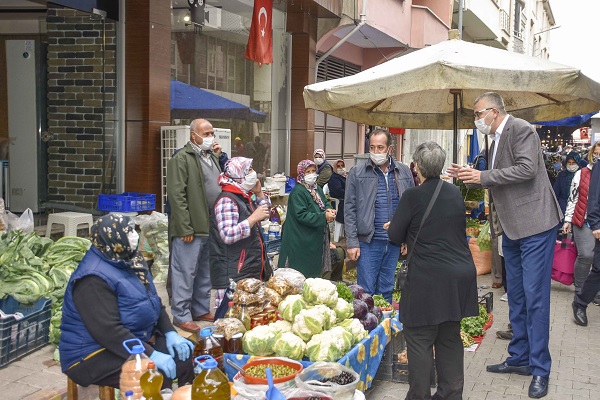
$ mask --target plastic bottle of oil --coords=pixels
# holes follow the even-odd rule
[[[194,380],[192,386],[192,391],[191,400],[230,400],[231,396],[231,389],[227,377],[222,371],[217,368],[217,362],[210,355],[203,355],[196,358],[195,361],[201,370]]]
[[[238,318],[242,323],[248,332],[251,328],[251,318],[249,312],[248,312],[246,304],[242,303],[241,305],[240,314]]]
[[[123,345],[131,355],[123,365],[120,377],[120,383],[119,387],[122,393],[129,391],[133,391],[133,398],[137,400],[141,399],[143,393],[140,384],[140,380],[143,374],[147,371],[150,360],[148,356],[144,354],[145,349],[142,343],[139,339],[130,339],[123,342]]]
[[[164,379],[162,375],[157,369],[155,363],[151,361],[148,365],[148,370],[142,376],[140,380],[140,384],[143,392],[143,396],[144,396],[146,400],[163,400],[161,393],[162,384]]]
[[[201,329],[198,335],[197,342],[194,351],[194,357],[197,357],[201,355],[209,355],[217,362],[219,370],[224,371],[223,356],[224,352],[222,347],[220,343],[213,337],[213,333],[216,327],[214,326],[211,326]]]

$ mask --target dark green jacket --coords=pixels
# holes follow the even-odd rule
[[[189,143],[170,159],[167,166],[167,194],[171,208],[169,228],[169,238],[180,237],[192,234],[199,236],[209,236],[210,220],[209,207],[214,206],[208,204],[205,193],[204,178],[200,161]],[[213,153],[212,158],[220,171],[218,159]]]
[[[288,208],[282,236],[278,267],[285,267],[286,258],[290,267],[297,270],[304,274],[306,278],[311,278],[321,277],[323,251],[324,231],[327,224],[324,210],[321,210],[308,191],[303,185],[297,184],[291,192],[288,201]],[[318,192],[327,209],[333,208],[325,197],[322,188],[317,186]]]

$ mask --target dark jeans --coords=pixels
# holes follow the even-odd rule
[[[437,374],[437,390],[432,399],[457,400],[462,400],[464,381],[464,350],[460,334],[460,321],[448,321],[438,325],[415,327],[411,328],[404,326],[403,330],[407,345],[409,380],[409,390],[406,396],[406,400],[427,400],[432,398],[430,389],[431,377],[430,373],[434,364],[434,355],[433,350],[435,346],[435,367]]]
[[[119,388],[119,382],[122,366],[126,360],[119,356],[107,350],[105,350],[74,366],[64,373],[76,383],[86,387],[92,384],[102,386],[107,386]],[[176,375],[178,379],[178,385],[191,384],[195,376],[193,366],[193,357],[191,354],[188,359],[184,361],[179,360],[177,356],[175,357],[176,367]],[[165,337],[157,333],[154,349],[162,353],[168,354]],[[171,388],[173,380],[166,377],[163,371],[159,371],[163,374],[164,379],[162,388]]]
[[[575,300],[579,307],[585,309],[589,303],[593,300],[596,295],[600,290],[600,240],[595,240],[594,254],[593,259],[592,268],[587,278],[584,283],[580,293],[575,295]]]

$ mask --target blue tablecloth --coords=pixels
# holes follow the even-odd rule
[[[382,321],[374,330],[369,333],[369,336],[356,345],[343,357],[338,362],[355,371],[360,375],[360,380],[358,384],[357,389],[364,391],[370,387],[382,359],[385,347],[391,341],[391,334],[395,334],[401,331],[402,326],[397,318],[389,318]],[[229,359],[241,367],[247,363],[254,356],[246,355],[225,353],[224,357],[224,361]],[[229,380],[232,381],[237,371],[225,362],[225,368]],[[304,360],[300,360],[304,368],[310,366],[312,362]]]

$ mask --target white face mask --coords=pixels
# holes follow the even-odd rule
[[[256,185],[257,179],[257,171],[253,171],[244,177],[244,181],[241,183],[242,189],[243,187],[246,191],[250,191]]]
[[[345,174],[346,173],[346,169],[344,168],[338,168],[337,171],[338,174],[341,175]]]
[[[370,152],[370,158],[375,165],[380,166],[384,164],[388,161],[388,157],[387,153],[376,153]]]
[[[304,180],[304,181],[307,185],[311,185],[311,186],[315,184],[318,176],[316,173],[312,173],[314,174],[309,174],[305,175]]]
[[[324,159],[322,158],[314,158],[314,163],[318,166],[322,165],[324,163]]]
[[[487,116],[492,110],[490,108],[484,117],[474,121],[476,127],[478,131],[485,135],[490,135],[491,131],[491,127],[493,123],[494,119],[490,124],[491,125],[486,125],[485,120]]]
[[[210,137],[206,137],[202,138],[203,140],[202,144],[200,144],[200,148],[205,151],[212,150],[213,145],[214,141],[214,137],[212,136],[208,136]]]
[[[139,235],[135,229],[127,233],[127,236],[129,244],[132,250],[136,250],[138,246],[139,242]]]
[[[570,172],[575,172],[579,169],[578,165],[574,164],[570,165],[567,165],[566,169]]]

